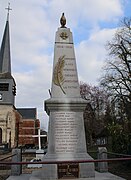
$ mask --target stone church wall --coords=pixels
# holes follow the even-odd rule
[[[18,130],[17,132],[18,126],[17,128],[18,124],[18,123],[21,117],[20,116],[13,106],[5,105],[0,105],[0,127],[2,132],[0,137],[2,145],[3,144],[8,144],[8,147],[15,147],[17,146],[18,136]]]

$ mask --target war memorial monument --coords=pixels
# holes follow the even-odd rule
[[[87,101],[82,99],[80,95],[80,90],[79,86],[77,70],[75,54],[72,34],[69,28],[66,27],[66,20],[63,12],[60,20],[61,26],[56,33],[55,39],[54,56],[53,69],[52,82],[51,95],[50,99],[45,101],[45,110],[49,116],[48,142],[48,150],[47,154],[42,161],[64,161],[89,160],[93,159],[87,153],[84,125],[83,114],[84,110],[87,104]],[[44,179],[56,179],[69,177],[76,178],[93,177],[95,176],[94,163],[65,163],[63,164],[47,164],[43,165],[43,169],[38,172],[33,172],[34,176],[39,176]]]

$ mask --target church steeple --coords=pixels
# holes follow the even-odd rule
[[[14,78],[12,77],[11,70],[11,64],[10,47],[10,41],[9,24],[9,11],[11,10],[10,7],[10,3],[6,9],[8,10],[6,23],[3,37],[0,52],[0,105],[11,104],[9,105],[14,105],[14,103],[16,92],[16,84]]]
[[[0,52],[0,73],[10,73],[11,75],[11,64],[10,49],[10,42],[9,27],[9,20],[7,19],[5,28],[4,33],[4,34],[1,47]]]
[[[6,24],[3,37],[2,43],[0,51],[0,73],[10,73],[11,75],[11,64],[10,49],[10,41],[9,26],[9,10],[12,10],[10,9],[10,5],[9,3],[8,8],[6,8],[8,11]]]

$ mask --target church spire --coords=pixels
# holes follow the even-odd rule
[[[11,75],[11,64],[10,49],[10,41],[9,26],[9,11],[11,10],[9,4],[8,7],[9,8],[6,8],[8,11],[6,24],[3,37],[0,51],[0,73],[10,73]]]

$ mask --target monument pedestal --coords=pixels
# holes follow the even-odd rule
[[[48,139],[49,141],[48,148],[48,152],[46,156],[44,157],[43,161],[67,161],[92,160],[92,159],[87,152],[85,136],[84,122],[83,117],[83,112],[88,102],[80,98],[65,98],[67,99],[59,98],[52,98],[46,101],[45,102],[45,109],[47,113],[49,113],[50,118],[49,127]],[[74,168],[74,171],[76,171],[76,177],[78,174],[78,178],[93,177],[95,176],[94,163],[78,163],[78,168]],[[71,168],[69,167],[74,163],[67,163],[68,166],[65,166],[65,169],[60,170],[61,171],[65,171],[65,174],[62,176],[73,177],[73,175]],[[54,178],[58,179],[59,177],[59,169],[58,165],[49,165],[50,168],[51,166],[51,171],[55,172],[53,178]],[[50,173],[48,172],[48,178],[49,177],[52,178],[52,174]],[[46,179],[45,174],[43,171],[42,177]],[[47,169],[48,165],[44,165],[43,167],[45,167],[47,171],[48,171]],[[67,169],[69,169],[69,175]]]
[[[83,156],[82,154],[81,157],[79,153],[80,159],[78,158],[78,154],[77,153],[76,157],[68,159],[66,156],[64,159],[64,155],[62,156],[60,161],[75,161],[75,162],[62,163],[56,164],[47,164],[43,165],[43,169],[41,174],[41,178],[46,179],[59,179],[60,177],[63,178],[81,178],[94,177],[95,175],[94,167],[94,163],[77,163],[76,161],[78,160],[90,160],[92,159],[88,154]],[[55,160],[53,157],[53,161],[55,161]],[[56,161],[59,161],[58,158]],[[48,158],[45,160],[49,160]],[[74,167],[75,165],[75,169]]]
[[[59,179],[59,177],[64,178],[82,178],[93,177],[95,176],[94,163],[77,163],[77,161],[82,160],[94,160],[89,155],[87,152],[86,147],[85,133],[84,129],[83,110],[84,110],[87,103],[86,101],[80,98],[68,98],[68,100],[60,99],[56,99],[52,98],[46,101],[45,102],[45,109],[47,113],[48,111],[50,118],[49,124],[48,141],[49,141],[47,154],[43,157],[42,161],[49,162],[62,162],[63,160],[63,163],[55,164],[46,164],[42,166],[42,168],[41,172],[34,172],[33,175],[42,178],[46,180],[51,179]],[[69,162],[65,163],[65,161],[76,161],[73,163],[74,162]]]
[[[46,164],[42,166],[42,170],[38,171],[34,171],[32,174],[33,177],[35,177],[46,180],[59,179],[66,179],[84,178],[88,178],[95,177],[94,164],[95,163],[79,163],[73,162],[75,163],[69,162],[67,163],[63,162],[65,163],[53,164]],[[85,159],[82,158],[78,159],[81,160],[86,160],[84,159],[91,160],[92,158],[88,155],[86,155]],[[61,157],[61,161],[65,161],[64,160],[68,161],[68,160],[69,159]],[[73,158],[75,159],[70,159],[69,161],[73,160],[77,161],[75,160],[78,158]],[[51,159],[46,158],[45,160],[50,161]],[[53,158],[52,161],[55,161],[55,158]],[[31,177],[30,180],[32,180]],[[57,160],[58,162],[58,159]]]

